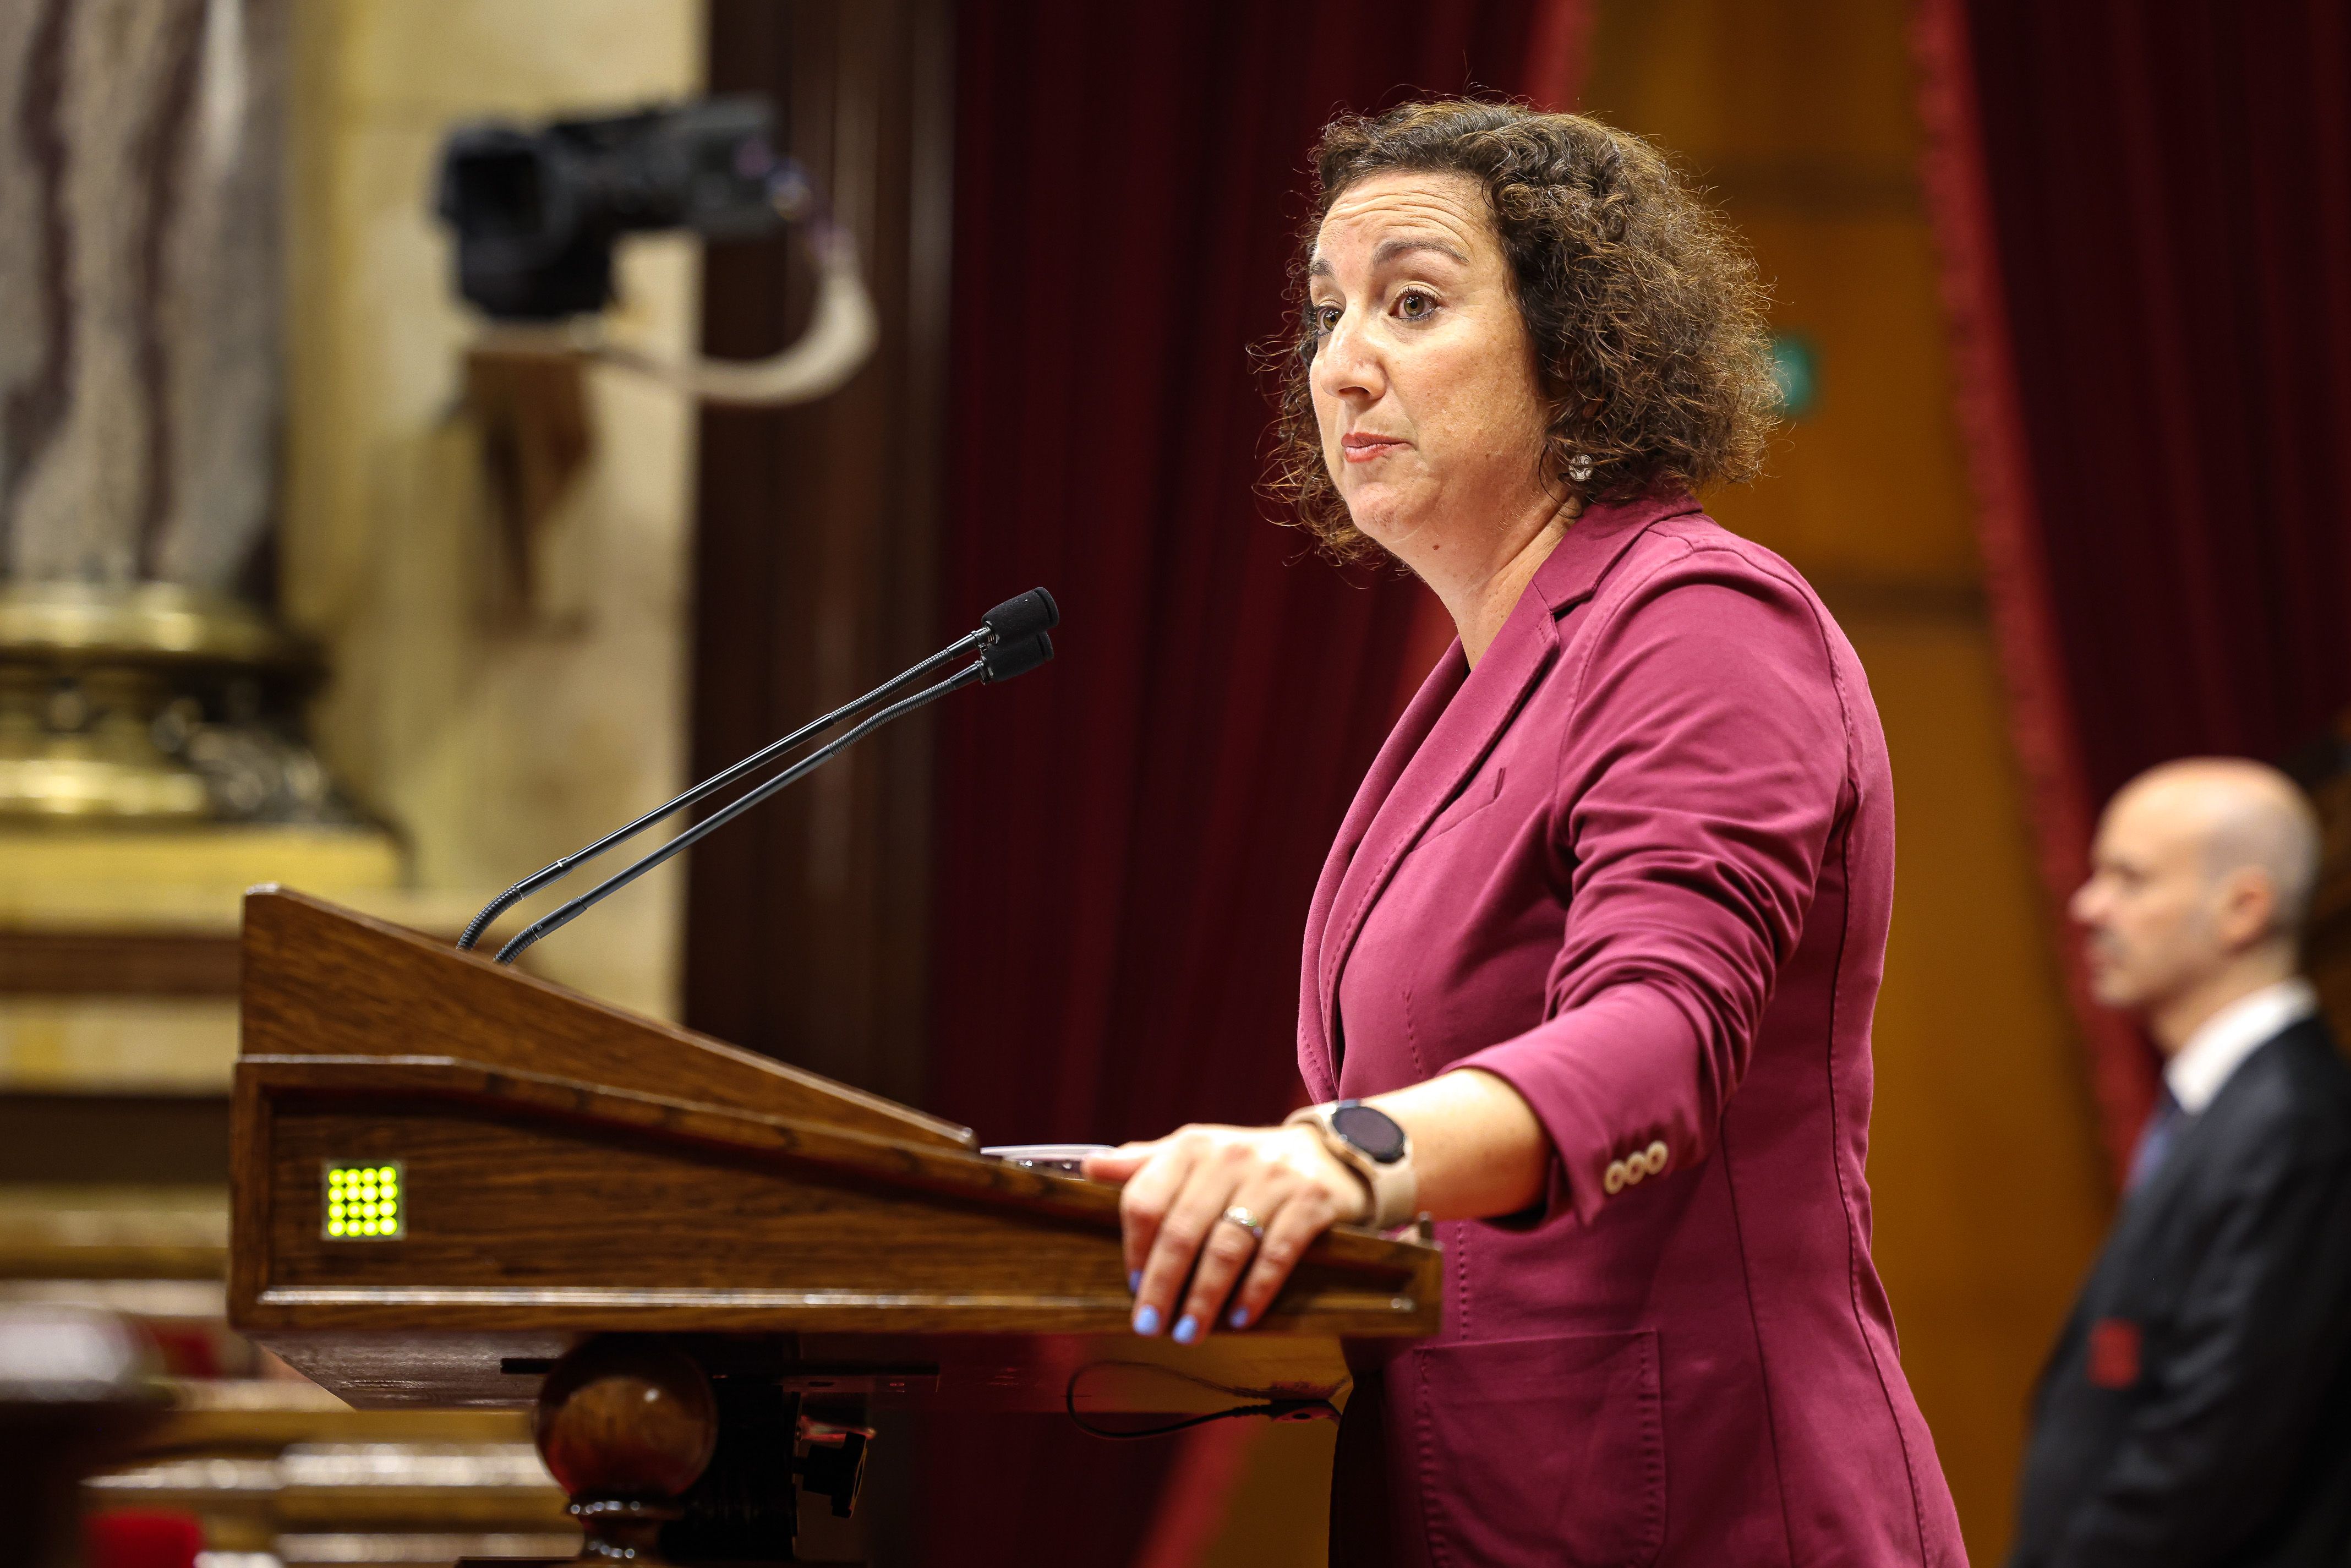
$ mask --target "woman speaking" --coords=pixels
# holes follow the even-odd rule
[[[1459,633],[1389,736],[1339,831],[1306,920],[1297,1051],[1316,1105],[1280,1128],[1194,1126],[1091,1160],[1088,1175],[1125,1183],[1123,1210],[1137,1332],[1188,1341],[1257,1320],[1308,1244],[1335,1221],[1388,1227],[1429,1213],[1445,1244],[1445,1327],[1434,1342],[1362,1356],[1342,1430],[1332,1505],[1332,1561],[1356,1563],[1874,1564],[1963,1563],[1956,1519],[1869,1255],[1870,1019],[1882,972],[1895,862],[1890,770],[1863,668],[1815,594],[1788,564],[1715,525],[1689,492],[1755,471],[1773,404],[1760,289],[1743,247],[1649,145],[1586,119],[1455,99],[1333,123],[1318,147],[1318,197],[1297,273],[1301,326],[1283,398],[1282,469],[1303,519],[1337,553],[1391,555],[1437,592]]]

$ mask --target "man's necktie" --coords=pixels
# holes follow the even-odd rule
[[[2185,1119],[2183,1109],[2166,1084],[2159,1091],[2158,1100],[2143,1128],[2133,1156],[2125,1193],[2135,1191],[2149,1179],[2160,1166]]]

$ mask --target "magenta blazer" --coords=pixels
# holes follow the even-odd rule
[[[1378,1094],[1464,1066],[1502,1076],[1533,1106],[1556,1151],[1542,1206],[1511,1220],[1440,1225],[1447,1286],[1442,1334],[1400,1353],[1363,1347],[1332,1495],[1337,1560],[1363,1560],[1375,1533],[1396,1562],[1438,1564],[1964,1564],[1964,1549],[1931,1438],[1902,1373],[1891,1310],[1871,1260],[1867,1155],[1871,1014],[1881,979],[1895,866],[1891,771],[1864,669],[1833,618],[1793,569],[1678,497],[1592,508],[1543,564],[1474,674],[1457,643],[1406,709],[1362,785],[1325,866],[1305,931],[1299,1060],[1314,1098]]]

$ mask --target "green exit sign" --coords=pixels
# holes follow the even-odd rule
[[[1771,338],[1772,372],[1782,415],[1791,420],[1803,420],[1814,411],[1819,398],[1819,358],[1816,344],[1802,333],[1781,333]]]
[[[324,1168],[324,1236],[336,1240],[392,1239],[404,1235],[405,1194],[402,1166],[399,1161],[370,1164],[329,1161]]]

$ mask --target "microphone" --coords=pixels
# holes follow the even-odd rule
[[[983,654],[981,662],[984,667],[982,681],[987,684],[997,684],[1015,678],[1051,660],[1054,655],[1050,638],[1040,630],[1034,636],[1017,642],[1001,642]]]
[[[1000,642],[1013,643],[1041,635],[1059,623],[1059,608],[1050,593],[1040,586],[997,606],[982,618],[984,626],[995,633]]]
[[[648,857],[523,932],[498,952],[497,961],[509,964],[522,949],[711,831],[811,771],[873,729],[975,681],[991,684],[1011,679],[1051,659],[1053,652],[1047,631],[1060,622],[1058,604],[1041,586],[997,605],[983,617],[979,627],[867,693],[712,776],[625,826],[525,878],[490,902],[473,918],[456,944],[460,949],[472,949],[490,925],[515,904],[646,829],[758,770],[810,738],[872,707],[893,693],[964,654],[977,651],[981,656],[952,677],[890,707],[766,783]]]

